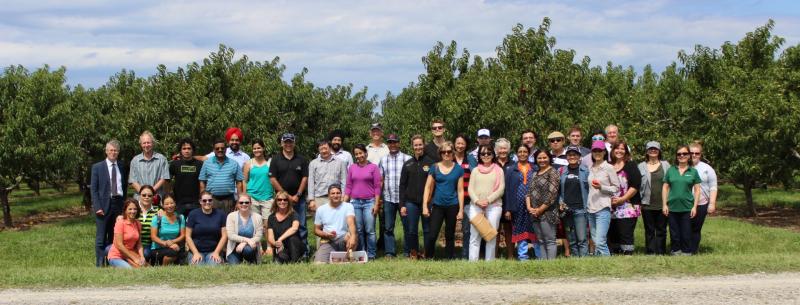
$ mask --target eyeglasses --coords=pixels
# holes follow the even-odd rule
[[[288,202],[289,200],[285,198],[276,198],[275,201],[278,202]]]
[[[601,136],[594,136],[590,139],[592,139],[592,141],[604,141],[605,139],[605,137]]]
[[[549,142],[552,143],[562,142],[565,139],[561,138],[555,138],[553,139],[549,139]]]
[[[145,198],[153,197],[153,194],[149,194],[145,193],[144,194],[140,194],[141,197],[147,197]]]
[[[490,156],[492,156],[492,153],[488,152],[484,152],[480,154],[481,157]]]
[[[204,203],[212,203],[213,201],[213,199],[201,199],[201,202]]]
[[[443,150],[445,151],[440,151],[440,154],[444,155],[445,154],[451,154],[454,152],[451,150]]]
[[[680,152],[682,153],[677,153],[677,156],[681,157],[685,157],[690,155],[690,153]]]
[[[431,130],[443,130],[444,128],[444,126],[433,126],[432,125]]]
[[[225,147],[214,147],[214,150],[217,151],[221,151],[225,150]]]
[[[690,152],[691,155],[695,156],[699,156],[702,154],[699,152]]]
[[[240,204],[244,204],[246,205],[252,203],[249,201],[241,201],[237,202]]]

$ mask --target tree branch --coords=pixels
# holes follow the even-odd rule
[[[800,159],[800,153],[798,153],[798,151],[794,148],[789,149],[791,150],[793,156],[799,159]]]

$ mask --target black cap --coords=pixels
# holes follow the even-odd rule
[[[566,152],[565,153],[567,154],[571,152],[574,152],[580,155],[581,153],[580,148],[577,146],[571,145],[566,148]]]
[[[281,137],[281,142],[291,141],[294,142],[295,140],[295,135],[292,133],[284,133]]]
[[[393,134],[389,134],[386,141],[389,142],[398,142],[400,141],[398,136],[396,134],[392,133]]]

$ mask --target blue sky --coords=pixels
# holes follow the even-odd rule
[[[638,69],[649,63],[658,71],[676,59],[678,50],[691,50],[696,43],[717,48],[725,41],[736,41],[771,18],[776,21],[775,34],[786,38],[786,46],[800,44],[800,1],[486,1],[464,0],[420,1],[206,1],[86,1],[2,1],[0,8],[0,65],[22,64],[31,69],[47,64],[53,67],[66,66],[70,84],[98,87],[123,68],[136,71],[141,77],[152,74],[159,63],[172,70],[205,57],[222,43],[254,60],[267,61],[278,55],[287,67],[287,78],[305,67],[309,69],[308,80],[319,86],[353,83],[356,88],[367,86],[370,93],[382,96],[388,91],[397,93],[424,72],[421,59],[437,41],[455,41],[475,55],[494,56],[496,47],[516,23],[535,28],[546,15],[552,19],[551,34],[557,38],[557,48],[575,50],[579,57],[590,56],[594,65],[604,65],[608,61]]]

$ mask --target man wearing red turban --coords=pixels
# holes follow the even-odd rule
[[[239,164],[240,168],[243,168],[244,163],[248,161],[251,157],[245,152],[240,149],[243,141],[243,133],[241,129],[236,127],[231,127],[226,130],[225,135],[225,139],[228,145],[226,152],[226,156],[234,160]],[[205,156],[207,157],[205,158],[210,159],[214,157],[214,153],[212,152]]]

